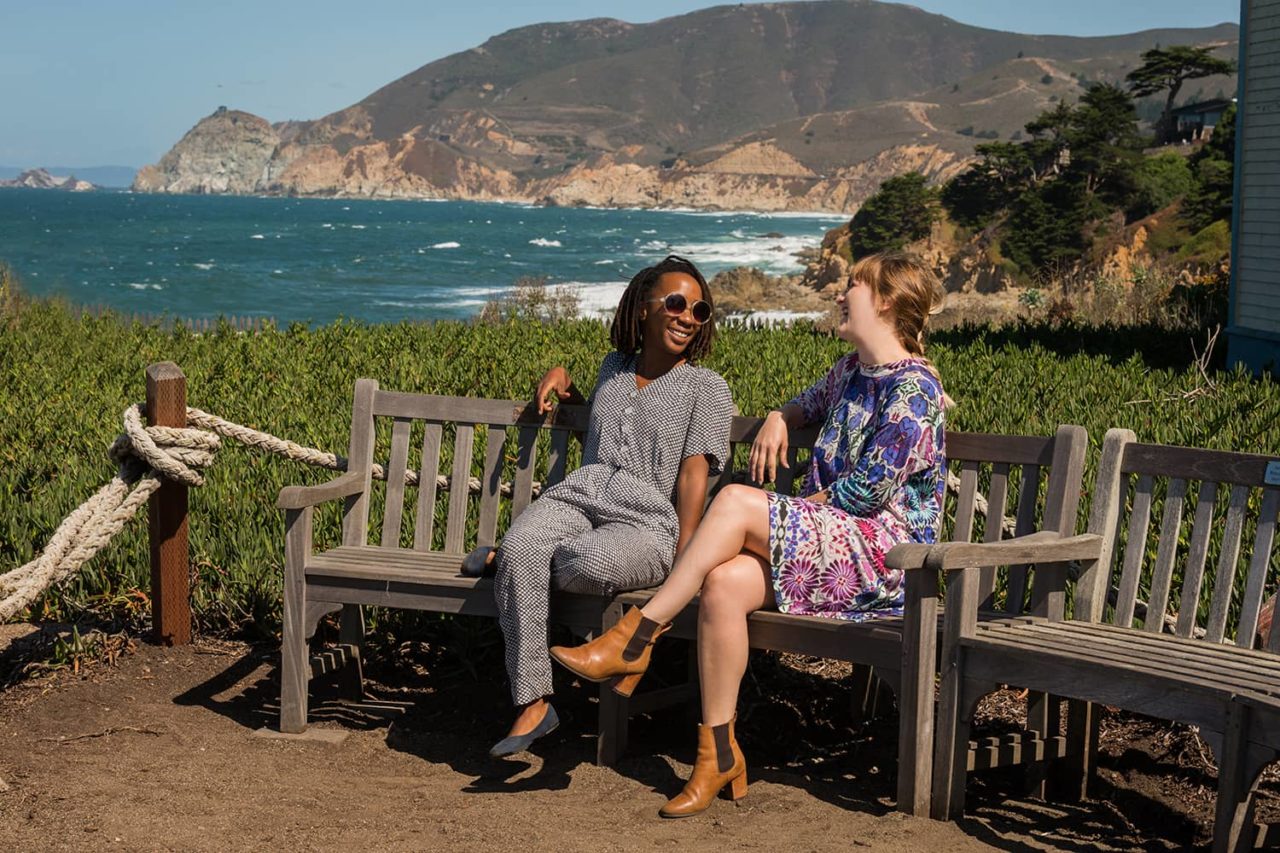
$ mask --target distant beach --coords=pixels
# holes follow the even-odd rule
[[[799,273],[798,251],[817,246],[825,232],[847,218],[820,214],[543,208],[519,204],[151,195],[116,192],[76,194],[12,189],[0,191],[0,259],[11,265],[30,295],[64,297],[78,304],[107,307],[121,312],[199,318],[223,315],[272,317],[278,322],[325,323],[343,317],[371,322],[467,318],[523,276],[541,276],[577,291],[583,313],[611,312],[631,273],[671,252],[690,257],[709,277],[724,269],[748,264],[774,274]]]

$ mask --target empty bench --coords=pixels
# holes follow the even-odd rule
[[[547,416],[538,415],[534,403],[397,393],[381,390],[372,379],[356,382],[347,473],[323,485],[283,489],[278,504],[287,512],[280,730],[295,733],[306,727],[308,684],[312,676],[342,664],[352,692],[360,691],[361,605],[371,605],[496,617],[492,580],[460,577],[461,559],[474,546],[492,544],[534,497],[537,480],[550,485],[563,477],[576,450],[569,438],[586,430],[587,412],[583,407],[561,406]],[[938,632],[936,596],[918,596],[905,615],[856,623],[768,612],[753,614],[749,626],[752,647],[844,660],[869,668],[898,694],[901,713],[899,800],[901,809],[927,815],[929,803],[935,661]],[[987,541],[1036,533],[1051,539],[1074,532],[1086,438],[1080,427],[1061,427],[1054,436],[1040,437],[947,433],[947,458],[960,475],[958,498],[948,501],[942,534],[962,541],[977,538]],[[629,716],[693,697],[696,685],[638,693],[628,701],[601,686],[598,760],[611,764],[624,747]],[[612,625],[628,606],[644,603],[651,592],[624,593],[614,598],[554,591],[550,619],[587,635]],[[312,544],[312,513],[320,503],[342,501],[342,540],[340,546],[314,554]],[[791,469],[780,469],[777,488],[792,493],[817,431],[811,427],[791,434]],[[733,455],[743,456],[763,420],[737,416],[730,432],[734,450],[716,486],[734,479]],[[323,615],[341,611],[339,646],[330,653],[311,656],[308,643]],[[891,552],[890,560],[901,568],[923,564],[929,546],[903,545]],[[676,619],[671,634],[694,639],[697,601]],[[383,508],[377,543],[370,543],[370,508],[380,501]],[[1024,612],[1022,593],[1006,595],[1012,614]],[[376,460],[384,460],[385,486],[374,476]],[[985,490],[990,522],[977,513]],[[479,490],[473,498],[468,483],[478,469]],[[477,460],[473,448],[483,433],[483,451]],[[450,473],[440,489],[442,467]]]
[[[1259,648],[1254,648],[1260,608],[1268,585],[1275,586],[1272,552],[1280,497],[1280,460],[1264,456],[1138,443],[1131,431],[1114,429],[1105,436],[1087,534],[1053,541],[1023,540],[994,547],[945,544],[930,549],[914,580],[921,589],[936,588],[938,572],[954,572],[948,592],[933,802],[936,818],[956,818],[963,812],[972,713],[979,698],[1004,683],[1078,700],[1070,709],[1067,753],[1075,759],[1076,796],[1088,789],[1097,747],[1097,718],[1089,703],[1101,703],[1197,727],[1218,758],[1219,774],[1214,850],[1243,849],[1253,846],[1252,788],[1263,767],[1278,757],[1280,739],[1280,629],[1274,621]],[[986,571],[1009,562],[1036,563],[1044,606],[1032,616],[985,620],[977,615]],[[1067,612],[1066,561],[1081,561],[1072,614]],[[1193,505],[1189,530],[1184,517]]]

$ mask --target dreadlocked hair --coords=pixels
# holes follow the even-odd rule
[[[669,273],[681,273],[689,275],[699,284],[703,300],[712,307],[711,318],[697,329],[684,353],[688,362],[695,363],[709,354],[715,334],[715,309],[711,291],[703,275],[691,261],[676,255],[669,255],[658,263],[641,270],[631,279],[619,302],[610,328],[610,340],[615,350],[628,355],[638,352],[642,345],[641,308],[662,275]]]

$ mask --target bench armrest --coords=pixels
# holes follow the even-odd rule
[[[949,571],[959,569],[1096,559],[1100,558],[1102,539],[1097,533],[1063,537],[1055,531],[1043,531],[1021,537],[987,543],[946,542],[930,546],[913,544],[895,546],[886,556],[885,563],[887,567],[908,570],[930,569],[936,571]]]
[[[277,507],[281,509],[301,509],[314,506],[324,502],[360,493],[363,489],[367,473],[363,471],[349,471],[328,482],[312,486],[287,486],[282,489],[277,500]]]

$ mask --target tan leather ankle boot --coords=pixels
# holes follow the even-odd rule
[[[620,695],[630,696],[648,667],[654,640],[671,627],[670,623],[661,624],[645,618],[639,608],[633,607],[611,628],[592,641],[576,647],[555,646],[549,650],[552,658],[580,677],[594,682],[611,681],[611,688]]]
[[[695,815],[707,809],[714,798],[728,786],[728,796],[735,801],[744,797],[747,792],[747,778],[745,760],[736,741],[734,730],[735,719],[717,726],[699,725],[697,758],[690,778],[681,793],[667,803],[659,812],[663,818],[677,818]]]

